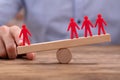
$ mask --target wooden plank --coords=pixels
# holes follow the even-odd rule
[[[76,39],[68,39],[55,41],[47,42],[40,43],[32,44],[28,46],[18,46],[17,48],[18,54],[28,53],[31,52],[44,51],[57,49],[62,48],[66,48],[79,46],[93,44],[105,42],[107,42],[111,41],[110,34],[107,34],[103,35],[99,35],[101,36],[95,35],[92,37],[85,37],[87,38],[83,37],[79,37],[78,39],[74,38]]]

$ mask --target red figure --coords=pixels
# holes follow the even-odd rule
[[[87,36],[88,31],[91,37],[92,35],[92,33],[90,27],[90,26],[94,27],[93,26],[91,22],[86,15],[84,18],[84,23],[83,21],[82,28],[81,28],[82,30],[84,26],[85,27],[85,31],[84,36],[87,37]]]
[[[98,19],[96,21],[95,27],[96,27],[98,23],[98,35],[102,34],[101,33],[101,29],[102,30],[104,35],[105,34],[107,33],[105,32],[103,24],[105,24],[106,27],[107,25],[107,24],[102,17],[102,15],[100,14],[98,14]]]
[[[78,38],[78,34],[76,30],[76,27],[79,31],[80,30],[79,26],[77,24],[74,20],[74,18],[71,18],[70,21],[67,31],[69,31],[71,27],[71,39],[73,39],[75,35],[76,38]]]
[[[31,37],[31,34],[26,27],[25,23],[23,26],[22,24],[22,29],[19,36],[20,39],[22,34],[23,36],[23,44],[24,46],[26,42],[29,46],[30,45],[30,41],[28,37],[28,33]]]

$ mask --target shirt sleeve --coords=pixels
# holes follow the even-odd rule
[[[15,17],[15,16],[20,9],[21,9],[22,5],[22,4],[21,0],[0,0],[0,26],[5,24],[14,17]]]

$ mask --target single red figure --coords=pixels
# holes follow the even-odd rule
[[[85,16],[84,19],[81,29],[83,29],[85,26],[85,30],[84,37],[87,37],[88,31],[90,35],[91,37],[92,35],[92,33],[90,27],[90,26],[94,27],[93,26],[91,22],[88,18],[89,17]]]
[[[102,34],[101,33],[101,29],[103,32],[103,34],[106,34],[106,30],[105,32],[103,24],[105,24],[106,27],[107,25],[107,24],[102,17],[102,15],[100,14],[98,14],[98,17],[96,21],[95,27],[96,27],[98,23],[98,35]]]
[[[19,36],[20,39],[22,35],[23,37],[23,44],[21,45],[25,45],[26,42],[29,46],[30,45],[30,41],[28,37],[28,33],[31,37],[31,34],[26,27],[25,23],[23,26],[22,24],[22,28]]]
[[[71,18],[70,21],[67,31],[69,31],[71,27],[71,39],[73,39],[75,35],[76,38],[78,38],[78,34],[76,30],[76,27],[79,31],[80,30],[79,26],[77,24],[74,20],[74,18]]]

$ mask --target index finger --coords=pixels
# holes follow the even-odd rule
[[[19,39],[19,35],[21,30],[18,26],[14,26],[10,27],[10,32],[15,41],[17,45],[17,46],[21,44],[23,42]]]

